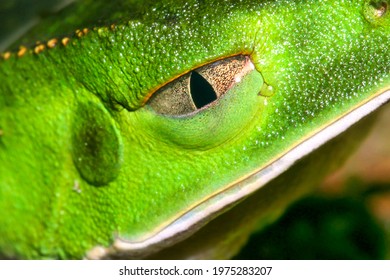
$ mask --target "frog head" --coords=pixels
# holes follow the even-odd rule
[[[0,70],[2,79],[0,102],[2,113],[0,119],[0,164],[7,175],[1,177],[0,208],[14,214],[0,219],[3,241],[0,248],[11,255],[33,258],[44,256],[70,258],[103,258],[116,256],[139,257],[161,250],[200,232],[202,241],[217,231],[200,229],[216,221],[255,219],[242,230],[229,226],[246,236],[258,221],[268,221],[282,211],[286,205],[307,190],[355,145],[356,130],[346,138],[336,138],[387,101],[390,96],[390,28],[389,1],[348,0],[266,1],[192,1],[157,1],[145,13],[109,24],[78,30],[73,37],[58,38],[55,45],[37,53],[34,48],[21,54],[5,55]],[[223,258],[232,255],[224,250]]]

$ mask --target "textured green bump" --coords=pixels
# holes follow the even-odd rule
[[[90,183],[97,186],[105,185],[113,180],[117,177],[122,161],[123,154],[120,136],[108,112],[99,104],[91,102],[86,102],[78,104],[73,121],[72,133],[73,131],[72,144],[73,160],[78,170],[83,178]]]

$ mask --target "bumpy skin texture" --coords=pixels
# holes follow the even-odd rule
[[[0,250],[4,256],[26,258],[82,258],[86,251],[98,245],[109,246],[115,235],[131,240],[143,239],[208,197],[225,189],[233,182],[261,168],[325,125],[389,87],[390,83],[390,40],[389,11],[378,17],[370,15],[375,11],[367,7],[372,1],[357,0],[201,1],[168,1],[160,0],[139,12],[130,9],[114,16],[114,26],[105,21],[83,33],[76,32],[65,45],[58,37],[57,46],[35,54],[33,46],[22,56],[6,54],[0,64],[0,197]],[[208,108],[191,115],[179,117],[160,116],[147,106],[147,99],[161,86],[196,67],[236,54],[248,54],[259,73],[245,79],[230,93]],[[274,87],[274,94],[269,97],[259,94],[264,82]],[[128,7],[141,7],[140,1],[128,1]],[[389,6],[389,1],[378,1]]]

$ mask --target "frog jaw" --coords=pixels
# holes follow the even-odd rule
[[[283,173],[291,167],[300,159],[306,156],[319,148],[332,139],[339,135],[390,100],[390,86],[381,91],[376,93],[369,100],[358,105],[343,115],[338,119],[326,125],[313,133],[283,154],[278,157],[265,166],[243,178],[227,186],[220,192],[212,195],[205,200],[196,205],[184,214],[173,221],[165,227],[142,240],[136,241],[130,241],[117,236],[111,246],[107,248],[100,246],[93,247],[86,255],[87,259],[101,259],[114,256],[123,255],[130,257],[142,257],[158,251],[185,239],[198,230],[208,222],[237,203],[256,191]]]

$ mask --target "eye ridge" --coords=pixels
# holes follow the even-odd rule
[[[152,95],[147,104],[150,107],[158,114],[174,116],[180,116],[192,114],[208,107],[215,102],[229,90],[232,86],[240,81],[241,77],[248,73],[248,63],[252,64],[248,56],[242,55],[239,55],[222,59],[195,69],[188,73],[174,80],[161,88]]]

